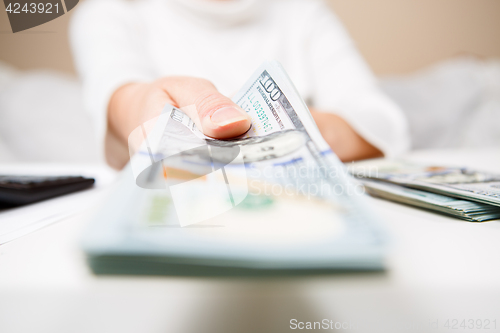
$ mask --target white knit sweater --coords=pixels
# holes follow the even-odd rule
[[[106,111],[109,98],[116,89],[125,83],[151,80],[164,76],[178,75],[199,77],[211,80],[222,93],[231,96],[263,61],[275,59],[281,62],[306,102],[319,110],[339,114],[365,139],[383,151],[386,156],[393,156],[409,148],[407,122],[398,107],[382,94],[376,86],[376,81],[339,21],[325,4],[318,0],[228,0],[224,1],[206,0],[87,0],[78,7],[73,19],[70,32],[76,64],[83,80],[86,105],[96,120],[98,132],[104,134],[106,127]]]

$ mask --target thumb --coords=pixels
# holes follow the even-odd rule
[[[184,77],[168,78],[172,81],[165,85],[167,92],[177,106],[181,108],[193,121],[197,125],[198,129],[208,136],[219,139],[225,139],[235,137],[244,134],[250,128],[251,120],[248,114],[242,109],[228,98],[218,92],[214,85],[210,82],[203,79]]]

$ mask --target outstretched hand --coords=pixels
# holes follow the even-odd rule
[[[111,98],[108,108],[108,129],[106,137],[106,159],[111,166],[120,169],[125,165],[129,158],[127,146],[128,137],[133,130],[142,124],[158,116],[167,103],[182,109],[194,122],[200,131],[211,138],[224,139],[238,136],[245,133],[251,127],[251,120],[246,112],[224,95],[220,94],[212,83],[204,79],[188,77],[166,77],[151,83],[133,83],[125,85],[116,90]],[[381,151],[376,148],[359,135],[345,120],[335,114],[319,112],[311,108],[311,113],[321,133],[334,152],[345,162],[355,160],[382,156]]]
[[[212,83],[204,79],[188,77],[166,77],[151,83],[133,83],[125,85],[116,90],[111,98],[108,108],[108,133],[106,139],[106,157],[109,164],[116,168],[122,168],[128,160],[127,140],[130,133],[137,127],[160,114],[164,106],[168,103],[183,110],[193,121],[201,132],[208,136],[219,139],[225,139],[241,135],[250,128],[251,120],[246,112],[228,98],[218,92]]]

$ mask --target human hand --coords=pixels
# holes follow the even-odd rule
[[[225,139],[241,135],[250,128],[251,120],[247,113],[228,98],[219,93],[212,83],[204,79],[188,77],[166,77],[151,83],[133,83],[125,85],[116,90],[111,98],[108,108],[108,134],[106,140],[106,157],[110,165],[116,168],[122,168],[128,159],[128,154],[126,148],[128,136],[135,128],[159,115],[164,107],[168,103],[183,110],[193,121],[201,132],[210,137],[221,139]]]
[[[311,113],[323,137],[342,162],[348,162],[358,160],[383,156],[382,152],[367,141],[362,137],[342,118],[336,114],[318,111],[312,108],[310,108]]]

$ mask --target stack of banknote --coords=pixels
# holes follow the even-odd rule
[[[500,175],[465,168],[434,166],[424,166],[402,161],[373,161],[366,163],[359,163],[350,169],[351,173],[361,180],[369,194],[389,200],[427,209],[474,222],[479,222],[500,219]]]
[[[377,270],[384,268],[385,237],[368,206],[364,202],[363,187],[353,179],[322,137],[308,109],[280,64],[276,62],[265,62],[249,79],[233,99],[252,119],[252,127],[243,136],[229,140],[217,140],[204,136],[193,120],[186,115],[187,109],[166,105],[161,115],[145,123],[134,131],[129,138],[131,160],[111,198],[104,204],[84,236],[84,249],[93,272],[103,274],[166,274],[170,275],[273,274],[291,274],[310,271],[361,269]]]

